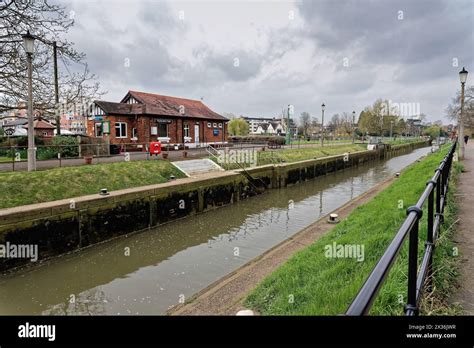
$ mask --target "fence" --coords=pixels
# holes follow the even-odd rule
[[[418,306],[422,295],[425,282],[428,278],[428,291],[432,286],[432,260],[435,246],[443,219],[443,215],[448,191],[451,167],[456,147],[454,142],[449,152],[441,162],[433,177],[427,182],[427,186],[416,204],[407,209],[407,217],[390,244],[347,311],[346,315],[367,315],[376,297],[397,257],[405,239],[409,235],[408,258],[408,282],[407,287],[408,295],[405,310],[406,315],[411,316],[420,314]],[[423,206],[428,200],[427,215],[427,235],[425,245],[425,252],[418,272],[418,245],[419,223],[423,215]]]

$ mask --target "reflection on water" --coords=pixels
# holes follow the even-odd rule
[[[20,272],[0,278],[0,314],[52,314],[56,315],[77,314],[158,314],[195,293],[254,258],[375,185],[430,151],[429,147],[423,148],[406,155],[369,165],[348,169],[285,189],[271,191],[262,195],[222,208],[161,226],[149,231],[118,239],[69,255],[52,260],[37,268]]]

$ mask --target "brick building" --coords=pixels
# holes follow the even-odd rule
[[[227,125],[228,119],[218,114],[210,109],[200,101],[134,91],[129,91],[120,102],[95,101],[90,108],[87,124],[87,132],[88,136],[102,137],[104,133],[110,130],[110,144],[136,143],[141,144],[159,140],[164,143],[175,144],[181,144],[185,143],[190,147],[202,146],[208,144],[220,144],[227,141]]]

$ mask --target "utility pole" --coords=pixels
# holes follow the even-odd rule
[[[56,133],[58,137],[61,134],[60,125],[59,102],[59,97],[58,76],[57,55],[57,45],[55,40],[53,43],[53,50],[54,72],[55,94],[55,111],[56,129]]]
[[[27,58],[28,92],[28,128],[27,133],[28,137],[28,141],[27,160],[28,160],[27,167],[28,171],[36,171],[36,152],[34,134],[33,104],[32,87],[32,58],[34,51],[34,37],[27,31],[23,38]]]
[[[392,139],[393,129],[393,125],[394,121],[392,121],[394,120],[390,121],[390,141],[394,140]]]

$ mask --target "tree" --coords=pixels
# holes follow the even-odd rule
[[[230,120],[228,124],[228,127],[230,135],[243,136],[248,135],[249,133],[249,126],[247,122],[242,118],[235,118],[231,120]]]
[[[474,128],[474,86],[466,86],[465,90],[464,105],[463,119],[465,127]],[[460,91],[459,91],[448,106],[446,110],[447,117],[455,123],[457,123],[459,118],[460,112]]]
[[[431,139],[434,139],[441,135],[441,129],[439,126],[435,125],[425,129],[423,132],[424,135],[426,135],[430,136]]]
[[[88,102],[102,93],[95,76],[90,73],[85,60],[85,54],[75,51],[72,43],[63,37],[74,23],[71,13],[66,13],[65,9],[59,5],[51,4],[46,0],[37,1],[27,0],[23,1],[13,0],[0,1],[0,112],[17,109],[21,101],[27,100],[27,68],[22,36],[28,30],[35,38],[35,52],[33,56],[33,91],[34,109],[43,115],[50,115],[55,113],[55,96],[53,66],[53,41],[57,41],[58,60],[64,64],[69,74],[59,73],[60,100],[64,103]]]
[[[303,132],[303,134],[306,138],[308,128],[310,127],[311,123],[311,117],[309,113],[307,112],[302,112],[300,116],[300,125]]]

